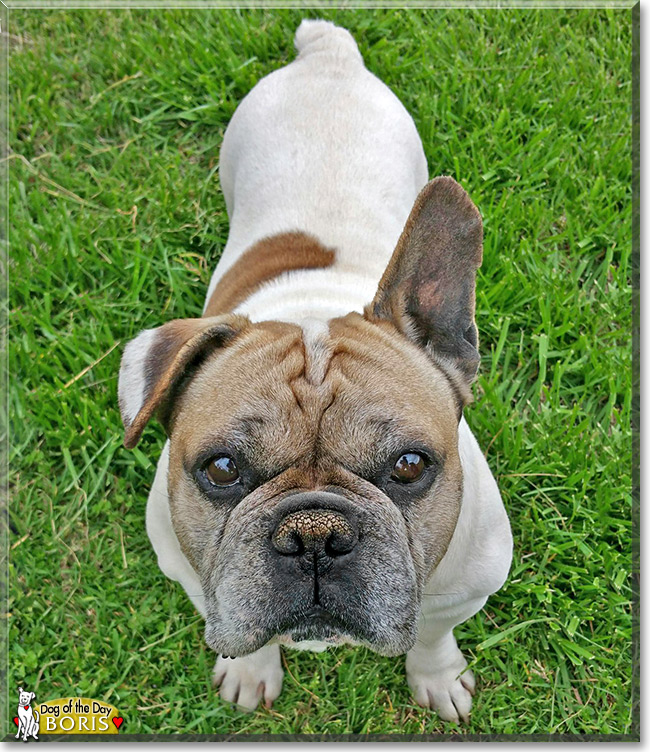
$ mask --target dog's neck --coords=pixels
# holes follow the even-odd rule
[[[301,325],[306,321],[326,321],[353,311],[361,312],[375,292],[381,273],[381,264],[367,265],[346,263],[346,254],[339,249],[326,248],[316,237],[301,232],[277,233],[257,241],[221,274],[222,263],[218,268],[211,283],[203,316],[213,316],[233,312],[247,316],[254,322],[274,320]]]
[[[297,324],[303,326],[306,321],[316,320],[325,322],[353,311],[361,313],[364,307],[372,298],[377,286],[377,280],[366,275],[350,271],[334,270],[303,270],[280,276],[271,283],[263,287],[235,309],[236,313],[246,315],[254,322],[274,320]]]

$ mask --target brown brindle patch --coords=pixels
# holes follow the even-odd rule
[[[231,312],[254,293],[265,283],[286,272],[307,269],[327,268],[333,265],[335,260],[335,252],[325,247],[314,237],[302,232],[287,232],[264,238],[253,245],[229,268],[218,282],[211,296],[203,316],[213,316]]]

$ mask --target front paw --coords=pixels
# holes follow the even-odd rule
[[[283,670],[281,666],[280,649],[278,645],[267,645],[250,655],[234,658],[226,658],[219,656],[214,669],[213,684],[220,687],[220,696],[224,701],[236,704],[245,710],[254,710],[262,700],[268,709],[281,693],[283,677]]]
[[[434,669],[429,671],[407,659],[407,679],[415,700],[420,705],[427,708],[435,709],[443,720],[457,722],[461,720],[468,723],[475,687],[475,680],[471,671],[467,670],[460,674],[468,664],[459,652],[459,660],[453,665],[439,671]]]

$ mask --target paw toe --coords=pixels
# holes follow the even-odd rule
[[[461,674],[459,678],[460,682],[467,691],[473,696],[475,695],[476,686],[476,682],[474,676],[472,672],[468,670]]]
[[[251,711],[256,709],[262,696],[263,685],[260,681],[256,686],[254,682],[244,682],[239,684],[238,691],[234,699],[227,698],[228,701],[236,703],[239,708]]]
[[[279,649],[274,645],[275,651],[262,655],[253,654],[242,658],[218,658],[213,675],[213,686],[218,687],[221,699],[226,702],[236,704],[241,710],[255,710],[262,699],[266,707],[270,707],[272,703],[280,694],[282,687],[283,672],[281,667]]]
[[[429,708],[436,710],[441,719],[448,721],[458,723],[459,719],[459,715],[450,695],[446,690],[435,690],[428,692],[429,702]]]
[[[449,693],[453,704],[456,710],[458,717],[466,723],[468,723],[472,704],[472,695],[459,680],[451,689]]]
[[[454,671],[437,674],[409,675],[409,682],[415,701],[421,706],[436,710],[443,720],[457,723],[461,720],[468,723],[475,686],[473,675],[468,670],[460,678]]]

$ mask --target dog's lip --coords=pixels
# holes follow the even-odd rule
[[[209,616],[206,622],[206,643],[225,658],[235,658],[251,654],[268,642],[276,640],[284,644],[308,641],[326,642],[333,645],[351,641],[355,644],[370,644],[352,625],[345,622],[338,613],[337,616],[317,603],[309,608],[290,615],[273,625],[259,626],[255,631],[256,635],[247,641],[247,644],[224,644],[219,640],[211,639]],[[218,634],[219,630],[215,628],[215,633]]]
[[[315,639],[315,636],[309,637],[304,636],[299,633],[308,633],[316,630],[324,633],[320,639],[334,638],[338,636],[347,635],[353,636],[353,631],[347,623],[338,615],[334,614],[322,606],[315,604],[307,611],[290,619],[278,630],[278,634],[283,634],[299,640],[310,639]]]
[[[316,603],[305,615],[305,619],[316,622],[325,621],[340,623],[342,620],[340,615],[335,615],[328,609]]]

